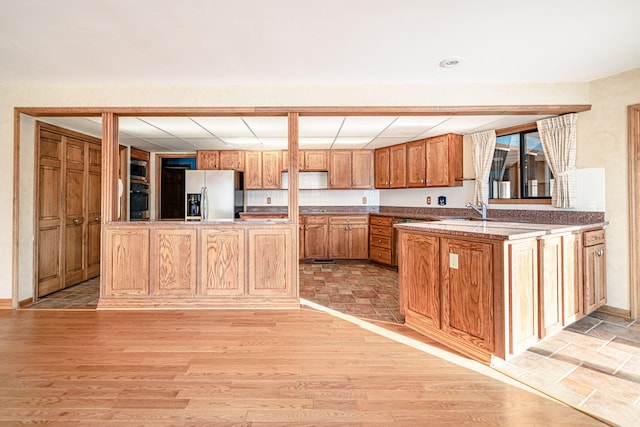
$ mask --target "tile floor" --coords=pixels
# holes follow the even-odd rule
[[[595,312],[542,341],[524,353],[507,362],[494,363],[494,368],[518,380],[568,404],[621,426],[640,426],[640,322]],[[399,313],[397,272],[393,269],[364,262],[338,262],[334,264],[300,264],[300,297],[344,313],[371,320],[376,324],[400,331],[407,328],[401,325],[403,318]],[[99,279],[93,279],[44,298],[28,308],[43,309],[91,309],[97,306],[99,291]]]

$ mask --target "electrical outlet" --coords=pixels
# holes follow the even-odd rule
[[[426,204],[429,205],[431,204],[431,196],[427,196],[426,199]]]
[[[365,205],[367,204],[367,200],[366,196],[363,196],[362,199],[362,204]]]
[[[458,254],[450,253],[449,256],[449,267],[453,269],[458,269],[459,267],[458,258]]]
[[[266,202],[269,206],[271,203],[271,198],[269,195],[266,199]]]

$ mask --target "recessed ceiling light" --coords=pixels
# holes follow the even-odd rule
[[[446,58],[441,61],[440,60],[439,66],[443,68],[452,68],[457,66],[463,61],[463,57],[449,57],[451,58]]]

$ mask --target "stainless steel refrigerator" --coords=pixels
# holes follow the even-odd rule
[[[231,220],[239,217],[239,213],[243,211],[245,207],[244,196],[243,173],[231,170],[185,170],[185,191],[186,197],[185,220]]]

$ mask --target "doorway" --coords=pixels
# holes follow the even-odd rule
[[[160,162],[160,181],[158,191],[160,201],[159,218],[165,220],[169,219],[182,220],[185,218],[185,170],[194,170],[196,167],[196,157],[163,157],[158,159]]]

